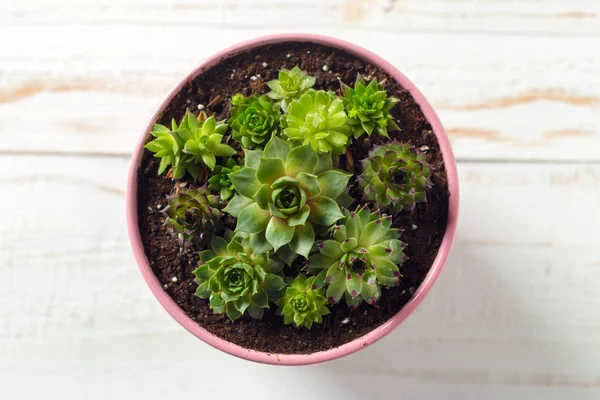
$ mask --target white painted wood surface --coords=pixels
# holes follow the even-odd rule
[[[179,0],[111,0],[28,1],[6,0],[0,3],[0,208],[3,212],[0,248],[0,399],[161,399],[165,398],[338,399],[600,399],[600,212],[600,3],[595,0],[453,0],[320,0]],[[176,79],[212,52],[247,37],[288,30],[324,33],[350,40],[381,54],[402,69],[433,102],[450,133],[460,165],[462,207],[457,243],[444,273],[428,299],[408,321],[384,340],[350,357],[321,365],[298,368],[281,368],[251,364],[220,353],[187,334],[160,307],[146,287],[130,253],[124,218],[124,194],[128,155],[147,117]],[[172,51],[183,38],[193,41],[195,51]]]

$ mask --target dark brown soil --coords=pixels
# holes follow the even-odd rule
[[[338,78],[349,84],[355,81],[357,73],[383,81],[388,94],[401,100],[391,111],[403,131],[390,133],[393,139],[410,143],[426,152],[428,162],[434,167],[433,186],[427,193],[427,202],[418,204],[413,213],[406,211],[395,217],[393,224],[404,229],[402,240],[408,244],[405,252],[409,259],[401,267],[403,278],[400,286],[384,290],[378,307],[363,305],[351,312],[343,303],[333,307],[321,326],[313,326],[313,330],[299,329],[283,325],[282,318],[274,315],[274,306],[260,321],[245,316],[232,324],[224,315],[214,315],[205,300],[196,297],[192,272],[197,266],[197,248],[181,249],[178,243],[164,229],[161,208],[165,206],[165,196],[173,189],[173,182],[167,177],[157,176],[158,160],[146,150],[139,173],[138,212],[142,240],[151,266],[167,292],[188,315],[213,334],[247,348],[276,353],[309,353],[339,346],[367,333],[390,318],[407,303],[428,272],[437,253],[447,225],[448,199],[446,173],[437,141],[428,122],[410,94],[384,72],[345,52],[310,43],[288,43],[267,46],[229,58],[188,83],[165,110],[158,122],[168,125],[172,117],[179,120],[187,108],[197,112],[197,104],[202,104],[209,115],[214,114],[219,119],[228,119],[230,98],[235,94],[265,93],[269,89],[264,83],[277,77],[277,71],[282,68],[290,69],[296,65],[317,78],[316,89],[339,90]],[[384,143],[387,139],[375,134],[368,138],[354,142],[350,147],[354,162],[340,156],[339,167],[352,171],[352,164],[358,166],[373,144]]]

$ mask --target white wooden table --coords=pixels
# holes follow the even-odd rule
[[[1,0],[0,5],[0,195],[0,399],[273,399],[506,399],[551,400],[600,398],[600,73],[600,2],[596,0],[305,0]],[[130,251],[124,219],[125,177],[131,150],[146,119],[169,88],[200,60],[225,46],[257,35],[287,31],[303,31],[334,35],[366,47],[390,60],[416,83],[436,107],[451,136],[459,166],[462,200],[459,234],[447,267],[430,296],[410,319],[386,339],[350,357],[318,366],[289,368],[255,365],[221,353],[189,335],[163,311],[141,278]]]

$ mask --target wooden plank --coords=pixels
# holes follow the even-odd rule
[[[303,381],[303,391],[290,391],[289,398],[361,398],[376,395],[398,398],[535,399],[591,399],[600,396],[600,297],[597,290],[600,284],[599,239],[595,232],[600,220],[597,206],[600,169],[598,165],[576,165],[465,163],[460,165],[462,209],[456,245],[446,268],[430,297],[405,324],[381,342],[347,359],[299,370],[258,366],[231,358],[195,340],[166,315],[147,289],[130,253],[124,215],[125,159],[96,157],[0,156],[0,182],[7,195],[0,197],[5,222],[0,226],[0,335],[0,376],[6,377],[2,389],[7,399],[50,398],[96,399],[113,392],[124,398],[138,393],[154,399],[168,392],[174,397],[201,392],[212,397],[226,389],[233,398],[250,392],[267,399],[280,398],[281,391]],[[236,367],[236,384],[232,386],[230,370]],[[269,376],[269,391],[265,391],[264,377]],[[35,375],[36,385],[27,384]]]
[[[125,24],[145,25],[149,22],[164,25],[197,25],[200,20],[203,27],[220,27],[282,29],[295,30],[309,26],[313,28],[346,28],[350,26],[356,29],[402,32],[410,31],[511,33],[516,34],[556,34],[587,35],[600,33],[600,6],[596,0],[578,0],[567,2],[558,0],[532,1],[519,2],[518,7],[514,2],[499,0],[455,0],[451,2],[443,0],[329,0],[322,1],[308,0],[223,0],[216,2],[209,0],[179,0],[166,2],[154,0],[124,0],[116,3],[109,0],[65,0],[58,5],[41,0],[14,2],[3,6],[5,12],[0,15],[1,23],[25,25],[106,24],[114,25]]]
[[[430,33],[403,33],[323,27],[311,30],[340,37],[367,47],[391,61],[415,82],[436,107],[452,138],[456,154],[460,159],[521,159],[599,161],[600,121],[596,116],[600,108],[600,53],[588,50],[600,47],[600,36],[538,36]],[[202,59],[224,47],[249,37],[274,32],[265,28],[207,28],[199,26],[155,25],[149,16],[145,24],[39,26],[11,24],[0,26],[0,37],[17,38],[0,56],[3,67],[0,77],[0,132],[3,152],[53,152],[107,154],[129,154],[145,122],[161,99],[177,80]],[[191,51],[172,51],[181,38],[197,38],[200,44]]]

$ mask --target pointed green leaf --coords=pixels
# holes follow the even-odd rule
[[[265,290],[270,291],[278,291],[284,288],[285,287],[285,283],[283,279],[277,275],[271,273],[267,273],[265,277],[264,281],[262,285]]]
[[[315,239],[315,234],[311,224],[306,224],[304,225],[296,226],[295,230],[294,235],[290,243],[290,248],[296,253],[308,258],[308,255],[314,243]]]
[[[320,194],[322,190],[320,186],[321,183],[316,175],[311,174],[304,172],[300,172],[295,178],[300,182],[301,186],[306,192],[307,199],[311,199],[315,197]]]
[[[216,126],[216,120],[214,116],[210,116],[212,117],[207,118],[202,125],[202,133],[205,135],[209,135],[213,133],[214,133]],[[196,127],[198,124],[195,117],[190,113],[189,117],[189,121],[190,125],[194,124]]]
[[[226,240],[222,238],[214,235],[211,241],[211,247],[215,254],[216,255],[223,256],[227,255],[227,248],[228,244]]]
[[[297,213],[292,216],[288,217],[287,221],[289,226],[295,226],[304,225],[306,222],[310,213],[310,208],[309,206],[305,204]]]
[[[238,218],[236,229],[242,232],[251,233],[256,233],[265,230],[271,218],[271,215],[269,211],[261,209],[257,203],[253,203],[243,209]]]
[[[377,258],[372,260],[376,268],[377,279],[383,276],[390,278],[396,278],[400,276],[399,270],[396,264],[386,259],[382,258]]]
[[[344,193],[347,187],[349,179],[352,175],[341,171],[335,170],[330,170],[320,174],[318,177],[318,182],[321,189],[321,195],[334,199]]]
[[[224,301],[219,293],[214,293],[210,295],[210,301],[209,299],[210,307],[210,308],[214,310],[218,312],[223,312],[221,311],[217,311],[219,309],[225,305]]]
[[[290,152],[291,148],[290,144],[276,136],[273,136],[267,144],[264,149],[264,157],[271,158],[279,158],[285,160]]]
[[[347,237],[357,238],[359,237],[360,229],[360,220],[358,216],[355,212],[351,212],[349,217],[347,218],[345,222],[346,232]]]
[[[359,306],[362,301],[362,297],[360,295],[354,298],[347,292],[344,295],[344,297],[346,304],[350,309],[354,309]]]
[[[252,303],[259,307],[263,308],[267,308],[268,306],[268,297],[266,292],[264,288],[259,287],[257,293],[255,293],[252,297]]]
[[[229,146],[225,144],[220,143],[216,145],[210,150],[212,151],[214,155],[224,157],[232,156],[232,155],[236,154],[236,150]]]
[[[318,245],[320,251],[324,256],[328,257],[333,260],[338,260],[343,254],[341,247],[339,242],[334,240],[325,240]]]
[[[159,166],[158,175],[160,175],[167,169],[170,164],[170,157],[163,157],[165,158],[161,158],[160,164]]]
[[[317,165],[318,160],[317,155],[311,147],[310,145],[303,145],[293,148],[290,152],[285,162],[285,168],[288,175],[294,177],[301,172],[313,173]]]
[[[244,313],[250,304],[251,300],[251,296],[249,294],[246,296],[244,296],[238,299],[234,302],[235,308],[242,314]]]
[[[341,250],[346,253],[347,253],[353,250],[357,247],[357,239],[353,237],[349,238],[346,238],[341,244]]]
[[[317,253],[310,256],[309,261],[307,265],[310,271],[313,271],[322,269],[326,269],[330,268],[333,263],[336,262],[333,258],[328,257],[320,253]]]
[[[331,153],[319,153],[318,156],[318,160],[317,165],[314,172],[315,175],[319,175],[321,173],[332,169],[332,157]]]
[[[369,304],[373,304],[379,299],[381,294],[380,291],[379,286],[376,284],[368,285],[363,282],[361,293],[361,297],[365,299]]]
[[[268,158],[262,157],[260,161],[259,166],[256,173],[256,177],[261,184],[271,184],[279,178],[286,175],[286,172],[283,160],[278,158]]]
[[[335,282],[331,283],[328,287],[326,292],[326,296],[330,303],[335,303],[339,302],[342,296],[346,290],[346,284],[345,279],[340,279]]]
[[[260,184],[257,179],[256,176],[257,171],[254,168],[244,167],[235,172],[230,174],[229,176],[233,184],[236,191],[242,195],[249,198],[253,198],[256,193],[260,187]]]
[[[272,244],[275,250],[289,243],[292,239],[295,229],[294,227],[289,226],[286,220],[276,217],[272,217],[268,223],[268,225],[266,228],[266,237],[267,241]]]
[[[213,270],[212,272],[207,264],[202,264],[204,265],[200,265],[195,271],[194,269],[193,273],[197,279],[207,281],[213,274]]]
[[[349,274],[350,279],[349,280],[347,275],[346,280],[346,290],[350,295],[353,299],[359,296],[361,292],[362,286],[362,280],[354,273],[350,273],[352,274]]]
[[[296,327],[299,327],[303,325],[305,318],[305,316],[301,314],[297,313],[296,312],[293,316],[293,320]]]
[[[309,216],[309,220],[315,223],[323,226],[327,226],[331,225],[343,217],[343,215],[337,203],[333,200],[327,197],[322,196],[318,196],[310,201],[311,212]]]
[[[290,246],[284,246],[280,248],[279,248],[276,253],[279,258],[287,265],[290,266],[297,256],[289,247]]]
[[[334,199],[335,202],[342,207],[349,208],[350,208],[353,203],[354,203],[355,199],[346,192],[344,192],[338,196]]]
[[[261,186],[254,197],[256,201],[262,209],[268,209],[268,203],[270,195],[268,184],[267,186],[266,184]]]
[[[244,159],[244,164],[245,166],[250,168],[257,169],[260,162],[260,158],[261,158],[263,154],[263,150],[252,150],[244,149],[245,158]]]
[[[235,239],[230,241],[227,245],[227,255],[233,255],[244,252],[244,250],[243,246],[239,243],[237,238]]]
[[[213,170],[216,164],[216,159],[215,155],[207,151],[203,151],[201,154],[201,157],[204,163],[209,169]]]
[[[211,293],[211,292],[208,285],[208,281],[205,281],[197,287],[195,294],[198,297],[205,299],[209,297]]]
[[[361,235],[357,244],[362,247],[367,247],[380,241],[384,238],[391,225],[391,217],[383,217],[370,222],[363,228]]]
[[[266,240],[265,232],[261,231],[250,236],[250,244],[255,254],[259,254],[266,253],[274,247]]]
[[[324,287],[325,285],[325,279],[327,271],[325,269],[315,276],[312,285],[315,289],[320,289]]]
[[[234,321],[239,318],[241,317],[242,313],[239,312],[236,308],[234,302],[230,302],[226,304],[226,308],[225,309],[227,317],[232,321]]]
[[[264,313],[264,309],[254,304],[250,304],[250,305],[247,310],[250,315],[251,316],[256,319],[262,319],[262,317]]]
[[[250,198],[240,195],[235,195],[229,202],[223,211],[224,211],[237,218],[243,209],[254,202],[254,200]]]

